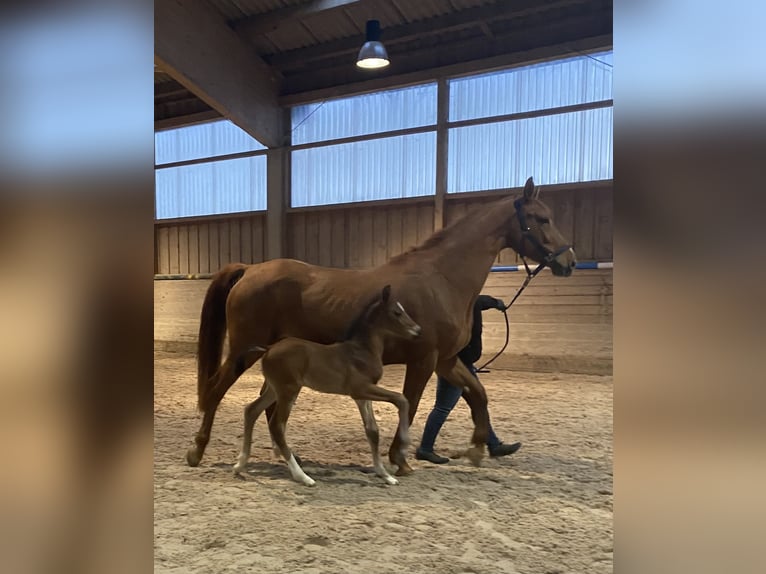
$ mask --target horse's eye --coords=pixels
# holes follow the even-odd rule
[[[545,224],[550,223],[550,219],[546,217],[538,217],[537,219],[540,224]]]

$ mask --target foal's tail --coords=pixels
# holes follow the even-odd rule
[[[243,275],[248,266],[240,263],[228,264],[215,274],[206,294],[202,307],[198,343],[198,408],[204,412],[207,407],[207,399],[210,381],[220,366],[226,329],[226,302],[230,291]]]

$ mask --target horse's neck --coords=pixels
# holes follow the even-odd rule
[[[515,211],[511,197],[489,204],[484,210],[473,217],[469,214],[465,220],[446,231],[446,239],[432,249],[431,260],[439,274],[452,284],[472,294],[478,294],[482,288],[497,256],[502,249],[506,247],[506,238],[515,218]]]

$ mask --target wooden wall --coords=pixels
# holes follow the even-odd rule
[[[612,367],[612,270],[577,270],[570,278],[559,278],[546,271],[536,277],[508,312],[510,327],[510,345],[504,354],[494,363],[492,367],[529,371],[610,374]],[[210,280],[159,280],[154,282],[155,346],[158,350],[190,354],[195,353],[201,306]],[[505,324],[500,311],[488,310],[483,313],[484,327],[484,361],[501,349],[505,336]],[[490,273],[483,292],[509,302],[525,277],[522,272]]]
[[[420,243],[432,233],[434,228],[434,209],[432,197],[356,206],[338,206],[288,211],[286,218],[286,256],[326,266],[356,268],[379,265],[392,256]],[[161,222],[156,225],[156,253],[155,272],[162,274],[212,273],[229,261],[255,263],[263,260],[265,251],[265,213],[250,214],[172,222]],[[554,221],[565,236],[570,238],[580,261],[612,261],[612,192],[611,185],[546,190],[543,198],[554,212]],[[496,199],[498,194],[477,194],[448,197],[445,210],[445,225],[450,223],[471,209]],[[518,262],[514,251],[506,250],[498,257],[498,264],[514,264]]]
[[[301,210],[289,213],[287,221],[287,246],[288,256],[311,263],[336,267],[361,268],[379,265],[410,247],[420,243],[434,232],[434,209],[430,198],[421,202],[409,202],[403,205],[394,203],[365,207],[349,208],[341,207],[316,211]]]
[[[215,272],[226,263],[234,261],[253,263],[263,261],[266,241],[265,213],[260,212],[244,215],[228,216],[224,218],[200,218],[181,221],[159,222],[155,225],[155,273],[164,274],[190,274]]]

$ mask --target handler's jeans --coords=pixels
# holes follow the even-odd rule
[[[446,379],[438,376],[437,380],[436,397],[434,406],[427,419],[419,449],[426,452],[432,452],[434,448],[434,444],[438,434],[444,423],[462,395],[462,389],[456,386],[451,385]],[[494,432],[490,423],[487,444],[490,449],[502,443]],[[474,377],[477,377],[475,367],[471,364],[464,363]]]

